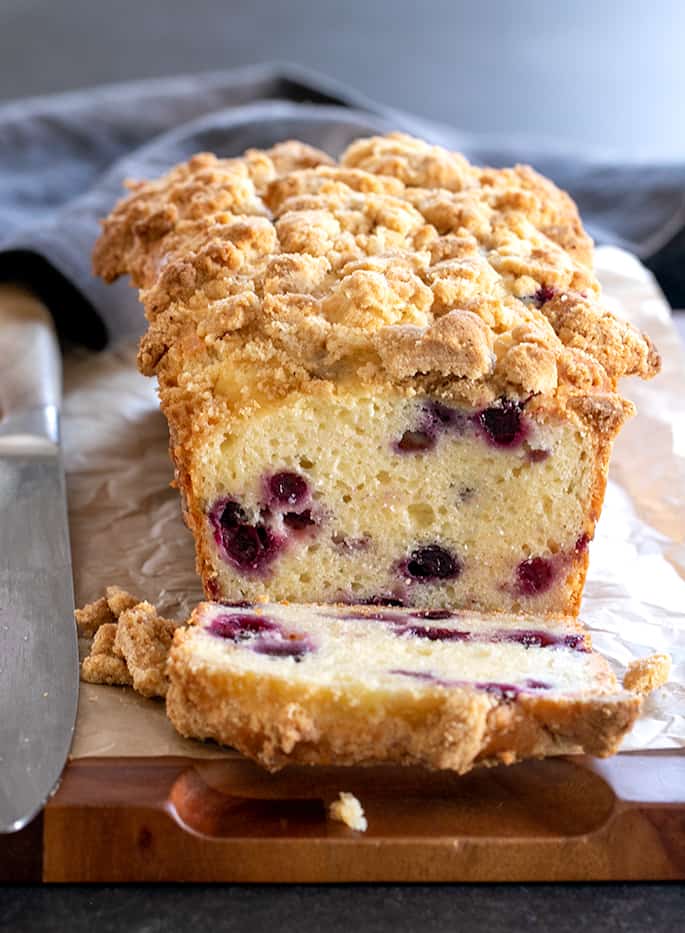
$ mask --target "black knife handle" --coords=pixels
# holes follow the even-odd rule
[[[42,303],[27,290],[15,285],[1,283],[0,288],[0,435],[17,434],[38,435],[56,442],[58,438],[58,418],[61,400],[62,369],[60,352],[51,315]]]

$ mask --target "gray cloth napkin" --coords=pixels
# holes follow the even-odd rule
[[[685,304],[685,165],[617,164],[603,153],[581,154],[558,151],[528,140],[477,137],[378,105],[331,80],[292,66],[263,66],[239,70],[126,84],[0,105],[0,279],[24,281],[51,307],[63,337],[98,349],[117,337],[140,333],[145,323],[134,293],[124,281],[108,288],[91,274],[90,257],[99,221],[122,195],[123,179],[154,177],[195,152],[208,149],[220,156],[233,156],[252,146],[264,147],[287,138],[299,138],[336,155],[356,136],[399,129],[464,152],[471,160],[496,165],[529,162],[569,191],[579,204],[586,226],[599,242],[618,244],[636,253],[654,269],[673,302]]]

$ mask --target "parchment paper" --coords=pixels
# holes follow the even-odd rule
[[[581,615],[590,627],[595,646],[609,658],[620,677],[629,660],[656,651],[670,651],[674,662],[671,682],[648,699],[641,719],[623,745],[624,750],[685,747],[685,355],[666,303],[650,274],[629,254],[610,247],[597,250],[597,270],[612,308],[649,333],[663,355],[663,371],[654,381],[626,380],[622,390],[637,404],[639,413],[625,428],[616,444],[604,509],[590,553],[590,568]],[[108,584],[117,583],[156,604],[164,614],[183,619],[203,594],[194,571],[194,544],[182,521],[178,494],[168,486],[173,476],[167,452],[167,425],[158,409],[154,380],[142,377],[135,369],[135,347],[127,344],[95,356],[81,351],[69,355],[65,364],[64,440],[77,606],[100,596]],[[129,689],[81,684],[80,706],[72,757],[187,755],[217,757],[226,754],[220,748],[179,738],[166,718],[162,702],[142,699]]]

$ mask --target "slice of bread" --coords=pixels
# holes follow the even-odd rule
[[[396,762],[465,772],[477,764],[512,763],[524,758],[585,752],[602,757],[614,753],[640,710],[641,698],[620,688],[607,662],[593,651],[583,627],[576,620],[396,608],[267,604],[239,607],[203,602],[194,612],[189,626],[176,632],[169,658],[168,716],[182,735],[229,744],[273,771],[289,763],[342,765]]]

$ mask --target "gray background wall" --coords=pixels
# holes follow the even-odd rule
[[[476,131],[529,133],[618,149],[623,155],[665,158],[685,156],[685,2],[679,0],[364,0],[39,0],[0,0],[0,98],[6,99],[125,79],[213,69],[277,59],[305,64],[349,82],[380,101]]]

